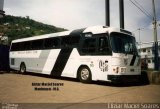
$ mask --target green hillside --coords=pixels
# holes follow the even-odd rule
[[[33,20],[28,17],[29,16],[25,17],[19,17],[8,15],[6,15],[6,16],[0,19],[0,34],[2,34],[3,33],[6,37],[7,35],[9,39],[9,43],[12,40],[20,38],[29,37],[39,35],[51,33],[65,31],[65,29],[56,27],[51,25],[44,24]]]

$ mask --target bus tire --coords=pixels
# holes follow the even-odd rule
[[[21,63],[20,68],[20,72],[21,74],[25,74],[26,72],[26,65],[23,63]]]
[[[89,68],[85,66],[84,66],[80,67],[80,69],[78,71],[78,79],[81,81],[79,82],[86,83],[91,83],[92,79],[92,77],[91,72]]]

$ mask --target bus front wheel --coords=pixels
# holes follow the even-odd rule
[[[25,74],[26,72],[26,67],[24,63],[23,62],[20,66],[20,72],[21,74]]]
[[[80,68],[78,73],[78,77],[81,82],[86,83],[91,83],[92,79],[91,72],[89,68],[85,66],[84,66]]]

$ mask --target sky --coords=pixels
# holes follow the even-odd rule
[[[75,29],[98,25],[105,25],[105,0],[4,0],[4,10],[7,15],[21,16],[24,17],[29,16],[30,18],[43,23],[47,24],[52,25],[70,30]],[[136,37],[137,42],[141,41],[142,42],[146,42],[153,41],[153,33],[152,18],[147,16],[140,11],[137,7],[132,4],[130,0],[124,0],[125,29],[126,29],[134,33]],[[119,0],[110,0],[110,18],[111,16],[110,26],[119,28]],[[152,16],[153,16],[152,7],[152,0],[134,0],[136,1]],[[156,10],[157,19],[159,24],[160,24],[160,0],[155,0]],[[160,26],[158,26],[158,40],[160,40]],[[141,28],[140,32],[137,28]]]

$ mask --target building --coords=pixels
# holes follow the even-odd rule
[[[146,43],[142,43],[138,45],[139,53],[141,57],[141,61],[142,59],[144,61],[145,59],[145,61],[148,65],[149,70],[150,69],[153,69],[154,67],[154,59],[153,44],[155,42],[144,42]],[[158,42],[159,47],[158,45],[158,47],[159,59],[160,57],[160,39]]]
[[[4,1],[5,0],[0,0],[0,18],[2,18],[5,14],[4,13],[6,12],[3,11]]]

